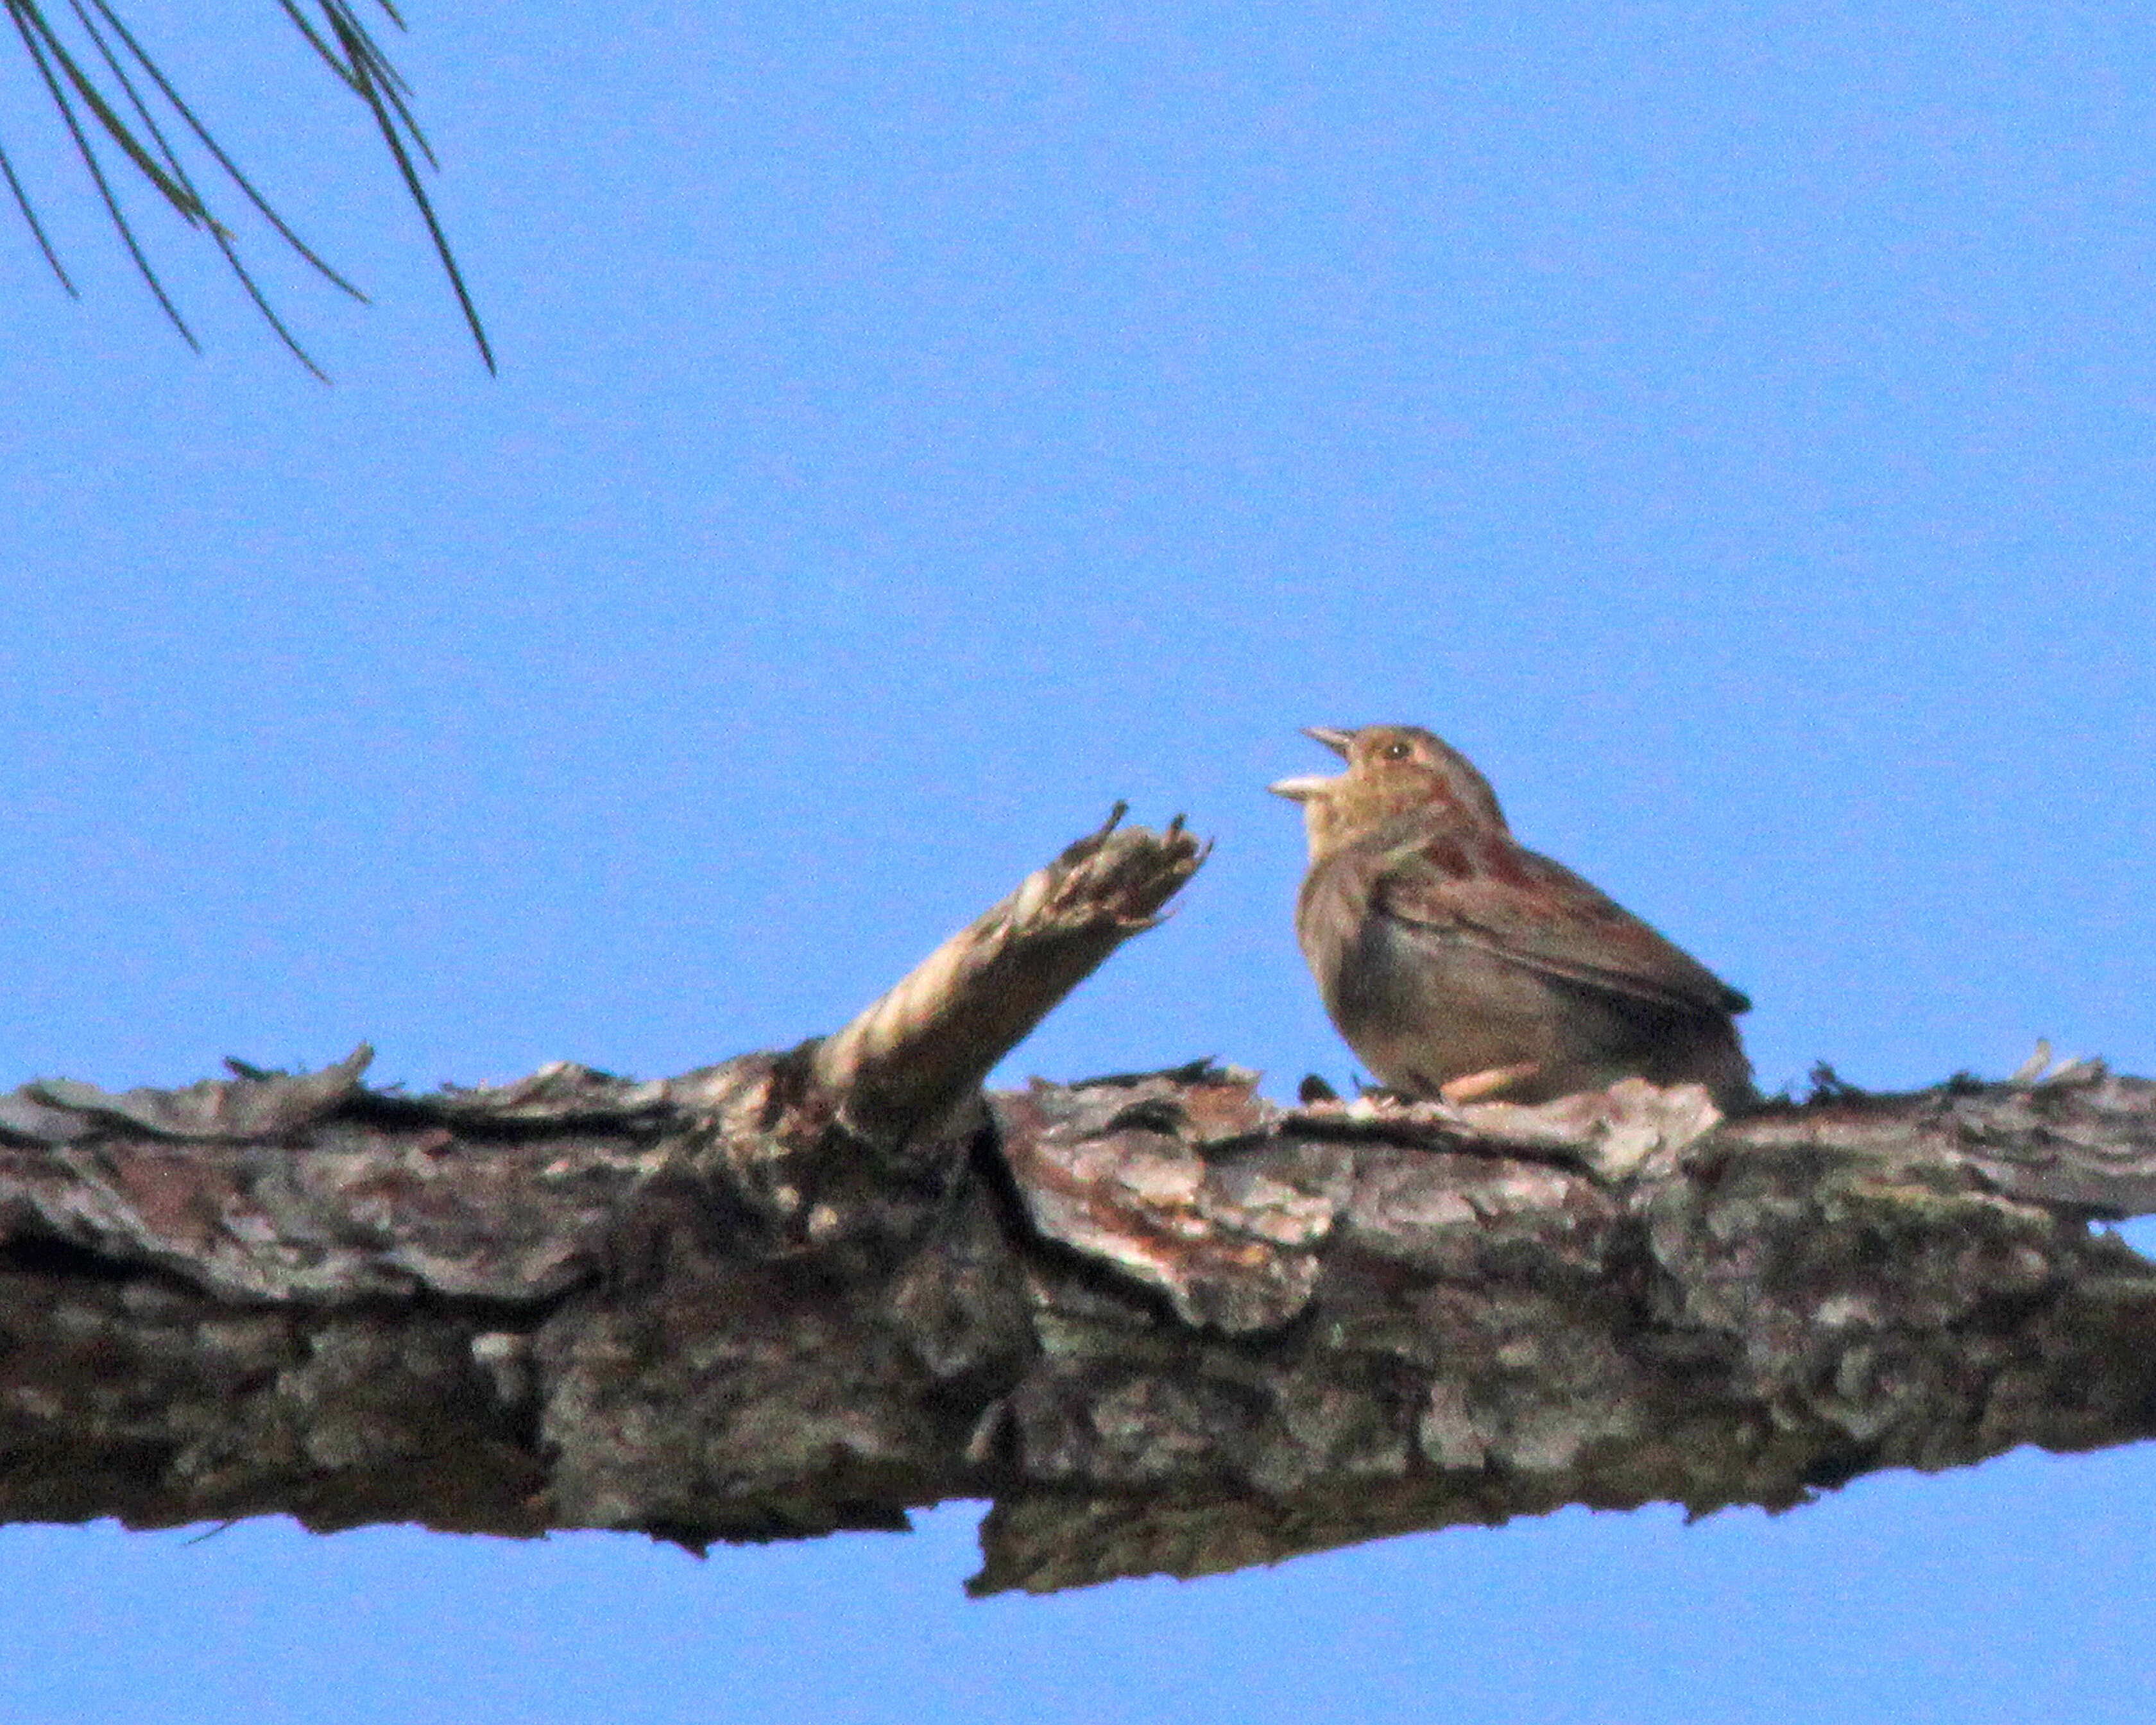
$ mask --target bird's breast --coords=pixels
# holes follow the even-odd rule
[[[1347,1041],[1379,1081],[1392,1088],[1426,1094],[1456,1076],[1552,1057],[1566,1004],[1550,978],[1482,947],[1353,902],[1354,894],[1319,872],[1306,885],[1297,919],[1301,943],[1328,1013]]]

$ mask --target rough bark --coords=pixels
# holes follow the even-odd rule
[[[907,1510],[955,1497],[991,1499],[978,1589],[1047,1589],[1157,1571],[1198,1575],[1399,1532],[1587,1505],[1790,1506],[1874,1468],[1963,1466],[2025,1442],[2066,1450],[2128,1441],[2156,1430],[2156,1269],[2092,1222],[2156,1208],[2156,1085],[2093,1068],[1882,1097],[1835,1088],[1725,1122],[1698,1089],[1625,1085],[1536,1108],[1328,1100],[1276,1106],[1242,1074],[1205,1066],[978,1097],[980,1075],[1071,985],[1150,920],[1203,857],[1190,839],[1110,825],[1045,870],[830,1041],[641,1084],[562,1064],[509,1087],[409,1096],[364,1087],[365,1050],[335,1069],[122,1095],[49,1081],[0,1099],[0,1517],[161,1526],[281,1512],[324,1531],[381,1520],[513,1536],[584,1526],[635,1529],[690,1545],[904,1526]]]

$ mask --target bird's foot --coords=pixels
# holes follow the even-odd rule
[[[1438,1089],[1440,1100],[1453,1105],[1486,1099],[1540,1073],[1539,1062],[1528,1061],[1461,1075],[1442,1084]]]

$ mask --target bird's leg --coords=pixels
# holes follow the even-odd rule
[[[1439,1086],[1440,1098],[1447,1103],[1455,1105],[1487,1098],[1539,1073],[1540,1063],[1528,1061],[1460,1075]]]

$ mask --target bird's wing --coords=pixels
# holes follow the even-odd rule
[[[1501,834],[1394,834],[1377,855],[1371,884],[1373,908],[1425,937],[1469,944],[1554,977],[1696,1013],[1736,1014],[1748,1010],[1750,1001],[1645,922],[1561,864],[1519,847]]]

